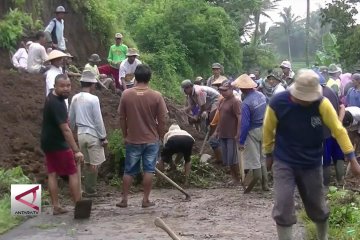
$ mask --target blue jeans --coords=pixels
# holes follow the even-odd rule
[[[134,176],[141,172],[141,168],[140,164],[142,159],[142,167],[144,173],[155,173],[156,162],[158,157],[159,147],[159,142],[143,144],[126,144],[125,170],[124,173],[126,175]]]

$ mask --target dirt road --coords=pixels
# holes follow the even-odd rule
[[[135,240],[144,239],[161,240],[170,239],[167,234],[153,224],[155,217],[161,217],[183,240],[198,239],[222,239],[227,240],[234,239],[275,240],[276,236],[275,224],[271,218],[272,200],[271,193],[253,193],[249,195],[243,195],[239,189],[193,189],[189,190],[192,196],[192,202],[183,202],[183,195],[176,190],[158,189],[153,191],[152,198],[156,203],[155,208],[141,209],[141,192],[131,195],[128,209],[121,209],[114,206],[119,199],[119,193],[114,193],[110,196],[97,199],[94,203],[92,215],[89,220],[81,221],[73,220],[72,214],[55,217],[47,213],[29,220],[20,226],[3,235],[0,239],[9,240],[15,239],[20,240],[39,239],[43,240],[52,239],[108,239]],[[303,228],[298,226],[295,232],[297,239],[305,239],[302,235]]]

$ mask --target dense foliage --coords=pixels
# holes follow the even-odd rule
[[[10,50],[14,50],[16,47],[20,39],[29,35],[29,33],[33,32],[41,28],[41,21],[38,20],[34,21],[30,14],[25,13],[17,9],[10,10],[4,17],[0,22],[0,48],[4,48]]]
[[[356,3],[360,2],[359,0],[334,0],[327,4],[325,8],[321,10],[322,22],[324,24],[331,24],[331,32],[334,33],[337,38],[337,42],[341,50],[340,55],[341,64],[350,70],[354,64],[358,63],[358,59],[360,58],[359,44],[358,40],[359,34],[359,27],[356,23],[355,17],[358,12],[355,5]]]
[[[105,42],[109,45],[113,42],[113,33],[122,32],[125,37],[124,42],[130,47],[137,47],[140,51],[141,59],[150,65],[154,71],[153,86],[169,97],[180,99],[179,82],[186,78],[194,79],[197,75],[210,76],[210,65],[214,62],[219,62],[224,65],[226,74],[238,74],[242,67],[242,55],[239,35],[235,24],[223,8],[213,6],[204,1],[190,0],[179,1],[173,0],[162,1],[154,0],[141,1],[137,0],[105,0],[100,2],[93,0],[88,1],[72,0],[70,2],[76,11],[84,12],[87,20],[89,29],[97,34]]]

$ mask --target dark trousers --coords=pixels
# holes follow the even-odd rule
[[[275,202],[272,215],[277,225],[284,226],[290,226],[296,223],[297,221],[295,213],[294,198],[295,187],[297,186],[299,192],[305,208],[305,210],[308,216],[312,221],[320,223],[325,222],[329,216],[329,210],[326,203],[323,183],[322,166],[312,169],[296,169],[279,160],[275,159],[273,164],[274,182],[274,194]]]

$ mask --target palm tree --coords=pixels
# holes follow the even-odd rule
[[[306,26],[306,44],[305,48],[306,54],[305,52],[306,58],[306,66],[309,67],[309,46],[310,30],[310,0],[307,0],[307,9]]]
[[[279,13],[282,18],[282,20],[284,21],[275,23],[284,29],[287,36],[288,44],[288,52],[289,60],[292,61],[291,54],[291,40],[290,42],[292,32],[293,32],[295,24],[298,22],[299,18],[299,16],[295,16],[292,12],[291,6],[283,8],[283,12],[281,12]]]
[[[277,2],[282,1],[280,0],[258,0],[257,4],[255,6],[253,13],[254,18],[253,20],[255,24],[255,29],[253,37],[253,42],[254,46],[256,44],[258,39],[259,33],[260,20],[261,16],[263,16],[271,20],[271,18],[266,12],[266,11],[278,9],[276,8],[278,7]]]
[[[265,22],[263,22],[259,24],[259,30],[258,35],[259,33],[258,37],[260,41],[261,44],[266,44],[268,40],[268,38],[269,32],[267,28],[267,23]]]

